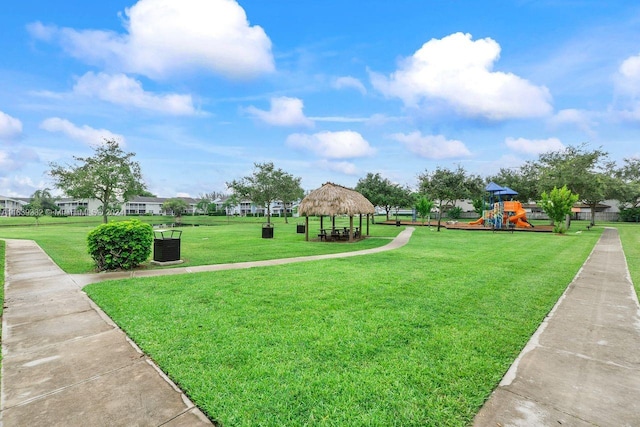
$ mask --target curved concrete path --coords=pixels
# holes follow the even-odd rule
[[[199,272],[249,268],[270,266],[302,262],[357,256],[377,253],[399,248],[407,244],[415,229],[414,227],[407,227],[386,245],[380,247],[350,252],[287,258],[258,261],[220,264],[152,270],[142,270],[127,272],[111,272],[91,274],[82,274],[70,275],[73,279],[81,288],[88,284],[106,280],[130,278],[135,277],[146,277],[168,275],[194,273]]]
[[[617,230],[607,227],[585,263],[556,305],[541,325],[474,420],[475,427],[542,426],[640,426],[640,305],[629,274],[626,261]]]
[[[193,404],[80,289],[86,284],[102,280],[256,267],[370,254],[397,248],[407,243],[414,229],[407,228],[388,244],[379,248],[353,252],[275,260],[122,273],[114,273],[71,276],[63,272],[34,241],[6,239],[5,297],[2,327],[2,377],[0,407],[0,426],[61,426],[65,427],[82,426],[141,426],[194,427],[212,424]]]

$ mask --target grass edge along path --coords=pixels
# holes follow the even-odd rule
[[[292,220],[287,224],[278,219],[274,219],[275,229],[274,239],[261,239],[261,223],[243,218],[237,218],[228,222],[216,223],[206,226],[177,228],[182,231],[181,246],[181,257],[184,261],[180,267],[263,260],[354,251],[379,247],[388,243],[388,239],[396,236],[405,227],[371,226],[371,237],[352,243],[341,242],[331,243],[304,240],[304,234],[296,234],[296,225]],[[96,226],[79,223],[61,225],[0,227],[0,237],[34,240],[65,272],[72,274],[94,273],[94,264],[87,251],[87,235]],[[153,266],[150,262],[153,257],[153,251],[148,261],[139,267],[140,270],[166,268]],[[316,237],[319,221],[310,224],[310,239]],[[348,226],[348,219],[340,218],[336,221],[337,226]],[[324,225],[329,227],[330,221],[326,220]]]
[[[630,274],[637,295],[640,295],[640,225],[631,223],[615,223],[614,227],[618,229],[619,234],[622,244]]]
[[[428,229],[417,229],[408,245],[398,250],[366,256],[253,269],[107,282],[87,286],[85,290],[207,415],[227,426],[259,425],[465,425],[469,423],[584,262],[601,233],[597,232],[560,236],[523,233],[502,234],[449,231],[430,233]]]
[[[0,300],[2,303],[0,306],[0,342],[2,339],[2,320],[4,304],[4,295],[5,273],[5,258],[6,242],[0,238]],[[2,353],[0,350],[0,363],[2,360]]]

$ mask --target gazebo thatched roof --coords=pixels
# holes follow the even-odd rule
[[[375,209],[372,203],[364,196],[356,191],[333,183],[327,182],[317,189],[308,194],[299,205],[298,212],[300,216],[325,216],[346,215],[353,216],[361,214],[375,214]]]

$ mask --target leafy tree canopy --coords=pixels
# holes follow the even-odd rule
[[[579,199],[579,195],[572,193],[566,185],[560,188],[555,187],[548,193],[543,191],[539,204],[548,216],[554,221],[555,227],[555,231],[562,233],[565,231],[562,223],[563,218],[571,213],[572,206]]]
[[[354,189],[365,197],[375,206],[384,208],[386,213],[386,219],[389,220],[389,216],[392,208],[398,205],[398,201],[396,200],[398,197],[397,185],[392,183],[389,179],[380,177],[382,176],[378,173],[368,173],[365,178],[361,178]]]
[[[136,153],[124,153],[116,141],[105,139],[104,144],[95,147],[93,157],[73,157],[80,165],[60,165],[56,163],[50,163],[51,169],[49,173],[53,179],[55,187],[60,189],[69,196],[80,199],[98,199],[102,204],[103,223],[107,223],[109,207],[128,201],[134,196],[138,195],[145,190],[140,167],[138,163],[132,160]]]
[[[588,150],[586,144],[575,147],[569,146],[562,150],[548,152],[541,154],[537,163],[539,168],[540,188],[547,191],[553,187],[560,186],[566,186],[573,194],[579,194],[579,200],[591,207],[592,224],[595,217],[595,210],[598,203],[614,196],[616,192],[615,164],[608,159],[608,154],[600,149]]]
[[[478,196],[482,193],[483,189],[482,180],[478,176],[472,175],[468,175],[464,168],[459,166],[454,170],[446,168],[437,167],[435,171],[431,172],[426,171],[418,176],[420,193],[425,195],[436,203],[438,210],[438,231],[440,230],[442,213],[444,207],[454,207],[457,200],[468,199]]]
[[[423,196],[418,198],[415,208],[422,221],[423,226],[426,218],[430,219],[430,215],[432,210],[434,206],[434,202]]]
[[[280,169],[276,169],[272,162],[254,164],[254,171],[252,175],[226,183],[227,187],[231,188],[236,195],[240,197],[249,199],[258,206],[266,207],[267,213],[267,223],[270,223],[271,211],[270,209],[272,202],[280,200],[284,203],[293,201],[292,195],[305,193],[299,193],[295,186],[299,188],[300,178],[296,178]]]
[[[165,212],[170,212],[177,218],[181,218],[182,214],[186,212],[189,208],[188,203],[184,200],[180,198],[172,198],[167,200],[163,203],[162,208]]]

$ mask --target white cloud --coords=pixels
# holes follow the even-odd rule
[[[371,80],[374,87],[386,96],[400,98],[408,107],[421,108],[429,108],[430,104],[444,104],[463,116],[480,117],[492,120],[501,120],[544,116],[551,113],[551,97],[547,88],[533,85],[526,80],[511,73],[492,71],[494,63],[499,59],[500,47],[497,42],[489,38],[473,41],[470,34],[456,33],[440,39],[433,39],[427,42],[412,56],[402,61],[397,70],[388,77],[370,71]]]
[[[245,110],[262,121],[271,125],[278,126],[299,126],[314,127],[313,121],[306,117],[303,112],[303,101],[297,98],[283,97],[272,98],[270,103],[271,107],[269,111],[260,110],[252,105]]]
[[[359,172],[356,167],[353,163],[344,161],[338,162],[331,161],[325,160],[321,160],[318,164],[321,168],[332,171],[340,173],[347,175],[355,175]]]
[[[630,96],[636,96],[640,91],[640,55],[627,58],[619,67],[619,75],[617,81],[619,90],[624,92]]]
[[[105,129],[95,129],[86,125],[79,127],[67,120],[55,117],[44,120],[39,127],[49,132],[58,132],[63,134],[70,138],[84,143],[91,146],[102,144],[105,139],[113,139],[119,142],[121,146],[124,146],[125,141],[123,136],[118,134],[113,133]]]
[[[123,22],[126,33],[97,30],[79,30],[42,25],[38,22],[30,24],[28,28],[32,36],[47,41],[57,38],[66,51],[73,56],[89,63],[127,72],[142,74],[152,78],[163,78],[187,71],[205,70],[233,78],[245,78],[271,72],[275,69],[270,40],[261,26],[250,26],[244,9],[233,0],[139,0],[135,5],[124,10]]]
[[[549,119],[549,123],[552,128],[556,128],[568,125],[573,126],[590,135],[595,135],[593,127],[598,125],[597,121],[594,120],[595,113],[582,110],[572,109],[565,109],[557,112],[554,116]]]
[[[109,75],[111,74],[89,72],[79,78],[73,89],[76,94],[95,97],[105,101],[120,105],[139,108],[174,115],[191,115],[196,114],[190,95],[171,94],[159,95],[144,91],[142,84],[138,81],[123,74]]]
[[[48,184],[42,181],[38,183],[34,183],[30,177],[12,174],[12,175],[4,177],[5,176],[0,175],[0,186],[3,190],[2,195],[8,197],[27,197],[34,193],[38,189],[45,188]]]
[[[12,139],[18,136],[22,133],[22,122],[19,120],[1,111],[0,112],[0,139]]]
[[[562,150],[566,148],[558,138],[539,139],[513,138],[505,138],[505,143],[508,148],[516,152],[531,155],[538,155],[545,152]]]
[[[333,87],[337,89],[341,89],[348,88],[356,89],[364,95],[367,92],[365,87],[361,81],[353,77],[349,76],[340,77],[335,79],[333,83]]]
[[[4,150],[0,149],[0,176],[6,176],[14,172],[23,168],[27,163],[39,161],[39,157],[36,151],[30,148],[23,148],[16,150]]]
[[[352,131],[339,131],[335,132],[323,131],[323,132],[312,134],[293,134],[288,136],[286,142],[290,147],[299,148],[308,150],[325,159],[343,159],[363,157],[372,155],[376,152],[363,137],[358,132]]]
[[[640,121],[640,55],[635,55],[628,58],[621,64],[615,77],[615,84],[617,99],[614,113],[617,113],[623,120]]]
[[[431,159],[440,159],[466,157],[472,155],[464,143],[458,140],[448,140],[442,135],[422,135],[420,131],[416,131],[408,134],[398,133],[390,135],[391,138],[403,144],[411,152],[421,157]]]

